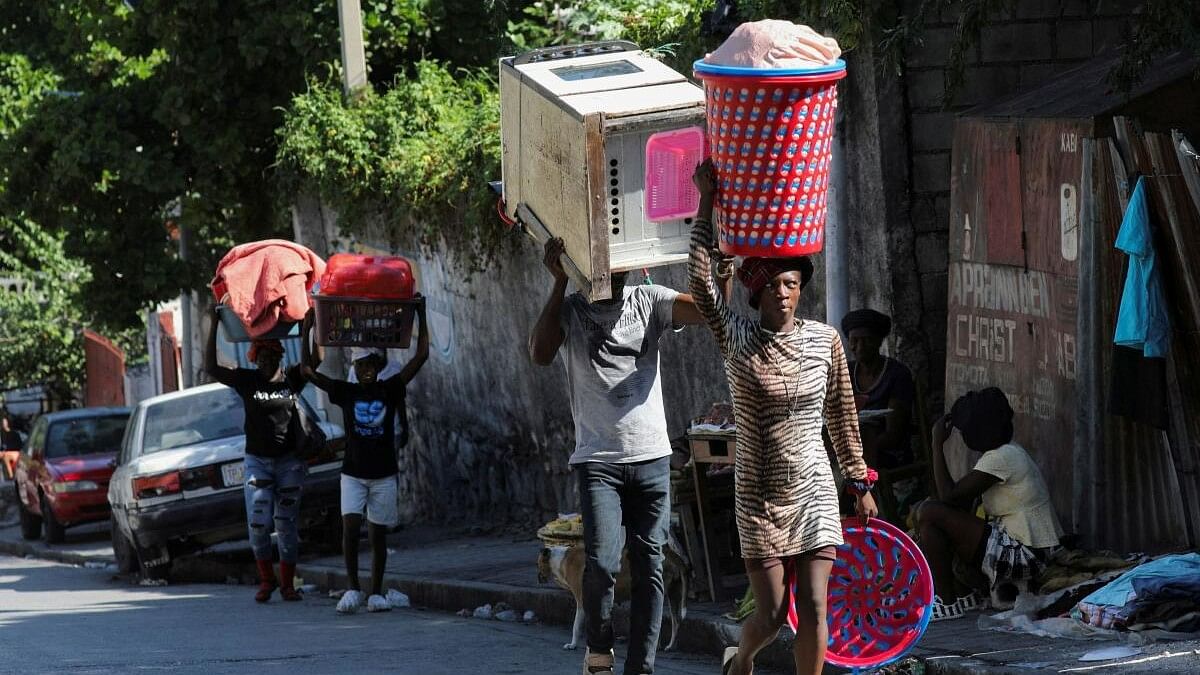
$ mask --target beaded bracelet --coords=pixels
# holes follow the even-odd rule
[[[868,468],[865,479],[854,479],[846,481],[847,489],[853,494],[857,496],[862,496],[870,492],[875,483],[878,479],[878,474],[876,470]]]

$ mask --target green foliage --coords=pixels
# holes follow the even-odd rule
[[[521,18],[508,22],[507,37],[515,54],[541,47],[592,41],[623,39],[632,41],[647,49],[668,46],[666,53],[673,65],[687,70],[694,59],[703,56],[708,41],[701,37],[700,28],[704,12],[711,10],[716,0],[585,0],[570,3],[539,0],[526,7]]]
[[[844,51],[856,48],[867,35],[868,27],[878,14],[890,11],[889,3],[873,2],[869,0],[744,0],[738,3],[738,8],[743,20],[782,19],[811,26],[820,33],[835,37]]]
[[[81,340],[82,304],[81,291],[90,274],[83,262],[65,255],[63,237],[48,232],[26,219],[2,218],[0,222],[9,245],[0,249],[0,276],[18,281],[16,289],[0,288],[0,389],[26,386],[37,383],[46,383],[60,399],[69,399],[82,383],[84,355]]]
[[[279,170],[294,190],[313,188],[339,212],[339,224],[354,232],[382,223],[391,235],[434,246],[441,237],[460,246],[471,269],[482,269],[504,238],[496,221],[493,196],[488,192],[487,181],[499,177],[499,102],[495,81],[483,71],[462,71],[457,78],[447,66],[429,60],[416,63],[414,78],[400,78],[383,94],[368,90],[346,102],[339,82],[312,82],[308,92],[294,98],[279,131]]]
[[[52,72],[35,69],[26,56],[14,54],[0,54],[0,141],[6,140],[25,122],[36,103],[42,99],[46,93],[57,85],[58,79]]]
[[[1200,59],[1200,3],[1175,0],[1146,0],[1122,52],[1122,60],[1112,75],[1113,81],[1125,91],[1132,89],[1150,67],[1157,55],[1183,48]]]

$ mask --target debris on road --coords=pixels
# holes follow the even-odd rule
[[[393,608],[398,609],[411,607],[411,603],[409,597],[405,594],[395,589],[388,589],[386,596],[386,600],[390,603]]]

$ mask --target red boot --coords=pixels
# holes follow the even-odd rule
[[[299,601],[302,599],[301,595],[295,588],[295,563],[284,562],[280,562],[280,575],[281,579],[280,592],[284,601]]]
[[[256,561],[260,582],[258,590],[255,596],[255,600],[260,603],[264,603],[268,601],[271,595],[278,586],[274,572],[271,560],[259,560]]]

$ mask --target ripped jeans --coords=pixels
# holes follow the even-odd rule
[[[308,467],[303,461],[293,456],[268,458],[245,454],[245,480],[244,491],[250,543],[256,560],[272,560],[271,537],[272,522],[277,535],[280,561],[294,563],[298,557],[299,532],[298,528],[301,494]]]

